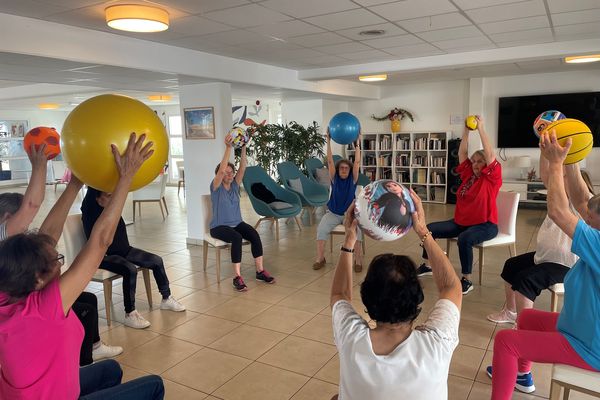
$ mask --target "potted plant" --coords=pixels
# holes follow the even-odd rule
[[[400,132],[400,121],[407,117],[414,123],[414,117],[411,112],[404,109],[399,108],[395,107],[397,108],[392,109],[388,114],[381,117],[378,117],[372,114],[371,118],[378,121],[389,120],[391,121],[391,132]]]

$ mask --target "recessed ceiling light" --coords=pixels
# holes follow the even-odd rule
[[[359,76],[359,80],[363,82],[370,82],[383,81],[387,79],[387,74],[378,74],[380,75],[375,75]]]
[[[359,35],[364,36],[379,36],[385,34],[386,31],[381,29],[374,29],[372,30],[367,30],[359,32]]]
[[[600,54],[592,54],[594,55],[573,56],[565,57],[565,59],[564,59],[566,63],[585,63],[596,62],[600,61]]]
[[[172,96],[167,94],[164,94],[160,95],[149,95],[148,98],[151,101],[162,102],[171,100]]]
[[[105,8],[106,21],[109,27],[120,30],[135,32],[158,32],[167,30],[169,26],[169,16],[168,12],[160,8],[142,5],[116,5]]]
[[[61,106],[57,103],[40,103],[39,105],[38,103],[38,108],[44,110],[52,110],[57,109]]]

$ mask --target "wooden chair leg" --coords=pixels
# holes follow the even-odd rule
[[[150,273],[149,269],[145,268],[142,268],[143,279],[144,281],[147,297],[150,308],[152,308],[152,290],[150,277]]]
[[[107,320],[107,325],[111,327],[111,317],[110,312],[111,314],[112,300],[112,281],[108,279],[104,279],[106,280],[103,280],[103,289],[105,304],[105,312]]]
[[[178,195],[179,197],[181,186],[181,181],[178,181]]]
[[[220,266],[221,262],[220,251],[221,249],[217,247],[216,250],[216,267],[217,283],[220,284]]]
[[[136,201],[134,201],[132,202],[133,208],[133,221],[135,224],[136,214]]]
[[[552,291],[551,294],[551,311],[553,312],[557,312],[558,306],[558,294]]]
[[[556,381],[552,380],[551,383],[550,393],[549,400],[559,400],[560,398],[561,391],[561,387]]]
[[[361,245],[362,245],[363,257],[366,255],[366,237],[367,236],[363,235]]]
[[[169,213],[165,197],[162,197],[162,201],[164,205],[166,212],[167,215],[169,215]]]
[[[479,249],[479,284],[481,287],[482,281],[483,266],[484,260],[484,250],[481,246]]]
[[[565,386],[563,390],[563,400],[568,400],[570,395],[570,388],[566,386]]]
[[[513,243],[512,246],[513,251],[512,255],[514,258],[517,254],[516,249],[516,243]]]
[[[164,221],[165,219],[165,214],[163,208],[162,202],[159,199],[158,201],[160,208],[163,219]]]
[[[294,216],[294,219],[300,231],[302,231],[302,227],[299,219],[297,215],[295,218]]]
[[[274,217],[274,222],[276,230],[276,241],[279,241],[279,219],[275,218]]]
[[[450,250],[451,240],[449,239],[447,239],[446,244],[446,254],[449,259],[450,256]]]
[[[330,247],[330,252],[332,255],[333,251],[333,236],[330,232],[330,241],[329,239]]]
[[[206,271],[207,265],[207,261],[208,243],[209,242],[205,241],[203,243],[203,267],[204,271]]]

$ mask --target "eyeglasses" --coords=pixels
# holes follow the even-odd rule
[[[65,256],[62,254],[58,254],[56,259],[54,259],[54,261],[60,263],[61,266],[64,265],[65,261]]]

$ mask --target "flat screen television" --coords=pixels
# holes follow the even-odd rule
[[[502,148],[525,148],[538,147],[539,140],[533,131],[533,123],[539,114],[548,110],[557,110],[563,113],[566,117],[581,120],[590,128],[594,138],[594,147],[600,147],[600,92],[577,93],[505,97],[499,98],[498,128],[498,136],[497,147]]]

